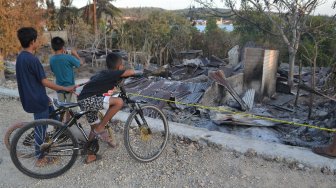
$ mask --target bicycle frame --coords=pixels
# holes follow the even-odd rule
[[[142,120],[144,124],[148,127],[148,125],[144,117],[144,115],[140,105],[138,104],[141,103],[145,103],[143,102],[137,102],[130,99],[127,95],[125,90],[122,86],[118,85],[120,92],[119,97],[123,99],[125,102],[130,108],[130,113],[134,112],[132,111],[137,111],[139,113]],[[137,116],[135,116],[135,120],[139,127],[141,127],[142,126]]]
[[[75,112],[70,109],[72,108],[58,108],[55,112],[56,115],[61,114],[67,111],[70,113],[70,120],[67,121],[61,129],[56,132],[52,138],[52,142],[50,146],[55,143],[58,139],[68,128],[73,126],[75,124],[76,126],[84,137],[86,143],[89,139],[88,140],[88,136],[85,132],[84,128],[82,126],[78,121],[82,116],[90,112],[91,111],[83,111],[75,113]],[[128,97],[126,92],[122,85],[118,85],[117,86],[120,90],[119,96],[130,108],[130,112],[137,111],[138,115],[139,114],[143,124],[142,124],[137,116],[135,116],[135,120],[139,127],[144,126],[148,127],[148,125],[144,117],[141,107],[138,103],[145,103],[143,102],[137,102],[132,100]],[[77,149],[82,149],[80,148],[74,148]]]

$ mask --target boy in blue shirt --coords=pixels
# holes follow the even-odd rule
[[[45,119],[49,118],[49,99],[47,95],[45,87],[58,91],[62,90],[65,91],[70,92],[74,91],[75,86],[69,87],[65,87],[57,85],[47,79],[43,68],[38,58],[33,55],[38,46],[36,41],[37,37],[37,31],[33,28],[29,27],[25,27],[17,30],[17,36],[20,42],[23,49],[17,58],[16,65],[16,74],[18,86],[19,93],[22,105],[24,110],[28,113],[33,113],[35,119]],[[46,126],[42,125],[35,128],[35,156],[37,157],[36,166],[42,166],[50,162],[50,159],[41,155],[39,147],[44,141]]]
[[[66,54],[66,52],[64,48],[65,42],[62,38],[58,37],[54,37],[51,41],[51,46],[55,53],[50,59],[50,67],[56,78],[56,84],[62,86],[71,86],[75,85],[75,81],[74,68],[79,68],[82,63],[82,62],[76,50],[72,49],[71,52],[71,56],[70,54]],[[57,93],[58,99],[59,101],[64,102],[76,102],[74,96],[73,98],[72,93],[67,92],[63,91],[58,91]]]

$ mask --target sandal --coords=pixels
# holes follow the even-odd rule
[[[94,160],[88,161],[88,158],[85,159],[84,163],[87,164],[94,163],[92,162],[98,161],[102,159],[102,156],[97,154],[95,156],[96,158]],[[88,154],[88,156],[89,156],[89,155]]]
[[[107,143],[110,147],[115,148],[117,147],[117,144],[113,142],[113,140],[110,136],[107,130],[105,130],[101,132],[98,133],[94,130],[90,132],[98,139],[102,140],[102,141]]]

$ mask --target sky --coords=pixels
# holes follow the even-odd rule
[[[166,9],[170,10],[179,9],[189,8],[192,5],[198,7],[196,6],[200,6],[192,1],[194,0],[115,0],[113,4],[117,7],[123,8],[140,7],[157,7]],[[331,8],[333,0],[324,0],[327,2],[326,3],[318,7],[318,8],[314,14],[333,15],[336,13],[336,9]],[[79,8],[84,6],[88,4],[88,2],[92,2],[92,0],[73,0],[73,5]],[[219,8],[223,8],[222,3],[220,3],[220,0],[214,0],[217,4]],[[56,6],[60,6],[60,0],[54,0]]]

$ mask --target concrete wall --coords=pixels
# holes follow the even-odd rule
[[[273,50],[265,50],[264,53],[264,57],[263,72],[261,88],[261,92],[263,96],[271,97],[276,91],[276,78],[277,72],[279,51]]]
[[[244,85],[243,83],[244,87],[245,90],[250,89],[255,89],[257,97],[261,95],[260,89],[261,91],[261,84],[263,69],[263,62],[264,50],[260,48],[245,48],[244,55]]]
[[[263,97],[271,97],[276,91],[276,76],[278,64],[278,58],[279,52],[276,50],[265,50],[261,48],[245,48],[244,59],[244,66],[245,64],[244,73],[244,90],[253,89],[256,91],[256,97],[259,101],[263,99]]]

